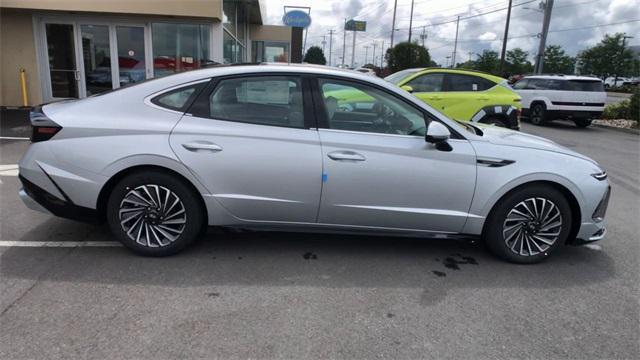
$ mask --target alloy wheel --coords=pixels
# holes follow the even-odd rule
[[[544,253],[552,247],[559,237],[562,230],[563,219],[559,208],[550,200],[540,197],[534,197],[520,202],[510,210],[503,224],[503,236],[506,246],[514,253],[521,256],[532,256]]]
[[[153,184],[139,186],[133,189],[127,188],[128,192],[121,201],[118,213],[120,224],[127,236],[142,246],[151,247],[162,247],[173,243],[185,230],[187,219],[186,209],[181,199],[173,192],[165,187]]]

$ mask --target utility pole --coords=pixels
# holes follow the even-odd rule
[[[325,46],[326,42],[325,39],[325,35],[321,36],[323,37],[322,43],[321,41],[322,46],[323,56],[325,52]]]
[[[473,52],[471,51],[470,52],[469,50],[468,55],[469,56],[468,61],[470,64],[471,60]]]
[[[412,29],[412,24],[414,5],[414,0],[412,0],[411,3],[410,19],[409,32],[408,38],[408,42],[411,43]]]
[[[457,50],[458,33],[460,16],[458,14],[457,18],[456,27],[456,33],[455,37],[454,48],[452,56],[451,68],[454,68],[455,66],[455,62]]]
[[[544,11],[544,15],[542,31],[540,34],[540,38],[539,47],[536,59],[534,71],[537,74],[541,74],[543,70],[544,54],[546,44],[546,40],[549,28],[550,21],[554,0],[546,0],[546,2],[540,4],[540,6]]]
[[[368,53],[369,46],[364,46],[365,50],[365,53],[364,64],[368,63],[365,61],[367,61]]]
[[[343,40],[342,59],[342,65],[344,68],[345,60],[346,42],[346,23],[347,19],[345,17],[344,21],[343,32]]]
[[[425,30],[425,26],[423,26],[422,29],[422,34],[420,36],[422,42],[422,46],[425,47],[425,41],[427,37]]]
[[[329,66],[333,65],[332,64],[332,39],[334,32],[334,30],[332,29],[330,30],[329,31],[329,38],[330,36],[329,45]]]
[[[380,69],[383,69],[383,66],[384,54],[385,56],[384,51],[384,41],[383,39],[381,50],[382,54],[381,55],[380,65]]]
[[[392,49],[394,41],[395,26],[396,14],[397,4],[397,0],[395,0],[394,3],[393,17],[392,24],[391,35],[390,46]]]
[[[624,51],[626,39],[629,39],[634,37],[632,36],[626,36],[626,33],[624,33],[622,39],[622,45],[620,57],[620,60],[617,67],[616,72],[614,79],[614,82],[613,87],[617,86],[618,75],[623,64],[624,55]]]
[[[353,36],[352,49],[351,64],[351,68],[354,68],[355,52],[356,36],[356,32],[355,27],[354,25]]]
[[[499,69],[500,75],[503,75],[504,73],[505,58],[506,50],[508,35],[512,5],[512,0],[509,0],[508,10],[507,15],[504,33],[501,54],[500,63],[500,67]]]
[[[374,43],[372,44],[373,48],[373,54],[372,58],[373,58],[372,62],[374,65],[376,61],[375,60],[375,55],[376,45],[378,44]]]

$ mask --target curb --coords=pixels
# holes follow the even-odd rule
[[[591,124],[591,126],[592,126],[600,128],[607,129],[619,132],[629,133],[631,134],[640,135],[640,129],[624,128],[615,127],[611,126],[596,124]]]

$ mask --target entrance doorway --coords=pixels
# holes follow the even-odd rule
[[[58,19],[41,19],[39,23],[41,33],[41,67],[45,76],[43,80],[43,93],[45,102],[66,98],[81,98],[94,95],[120,87],[139,82],[151,77],[149,29],[146,25],[116,23],[108,22],[62,21]]]

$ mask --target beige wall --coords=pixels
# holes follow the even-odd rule
[[[0,0],[0,6],[7,8],[14,8],[47,10],[78,11],[118,13],[165,15],[198,17],[202,17],[222,19],[222,0]]]
[[[291,42],[291,28],[286,26],[266,25],[250,25],[250,39],[253,41],[276,41]]]
[[[26,71],[29,105],[42,104],[42,97],[40,83],[38,75],[36,53],[31,12],[9,9],[0,9],[0,106],[22,106],[22,96],[19,71],[23,67]]]

